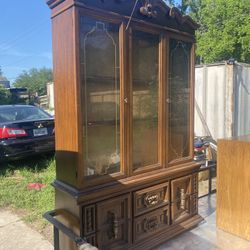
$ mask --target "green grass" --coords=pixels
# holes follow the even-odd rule
[[[6,164],[0,166],[0,208],[11,208],[17,211],[27,223],[36,223],[41,229],[47,225],[46,221],[42,217],[43,213],[54,208],[54,188],[50,185],[55,178],[55,162],[53,157],[47,157],[37,157],[14,162]],[[33,190],[29,190],[27,187],[28,183],[39,182],[47,185],[39,191]]]

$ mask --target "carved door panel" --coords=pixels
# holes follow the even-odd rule
[[[179,200],[175,202],[171,205],[171,215],[172,223],[179,222],[177,221],[183,220],[187,218],[191,215],[190,199],[189,197],[182,200]]]
[[[103,249],[107,250],[112,249],[126,249],[126,245],[130,244],[131,240],[130,234],[131,232],[131,225],[130,220],[131,222],[130,209],[131,211],[130,204],[130,195],[124,195],[119,197],[102,202],[97,204],[97,240],[99,249]]]
[[[198,212],[197,209],[197,201],[198,203],[197,196],[197,176],[198,175],[195,174],[183,177],[171,181],[171,215],[172,223],[179,222],[177,221],[183,220]]]
[[[192,183],[191,185],[192,176],[190,175],[188,176],[182,177],[171,181],[171,201],[172,203],[177,201],[185,199],[185,198],[191,194],[192,190]]]

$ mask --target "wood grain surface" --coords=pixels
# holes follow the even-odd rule
[[[250,141],[241,141],[237,140],[219,140],[218,145],[218,161],[217,176],[218,180],[217,191],[217,226],[222,229],[228,232],[239,236],[248,240],[250,240],[250,210],[249,212],[250,204]]]

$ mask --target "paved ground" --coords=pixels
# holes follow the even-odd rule
[[[203,198],[199,200],[199,212],[205,220],[197,227],[172,239],[154,250],[250,250],[250,242],[227,233],[217,229],[215,222],[215,215],[216,195],[211,195],[213,196]],[[19,217],[11,213],[10,211],[0,210],[0,250],[53,250],[53,246],[37,232],[28,227],[25,223],[21,221]]]
[[[53,246],[40,234],[29,227],[16,215],[7,210],[0,210],[0,250],[54,250]]]
[[[203,222],[197,227],[190,231],[184,233],[176,237],[162,245],[154,250],[250,250],[250,241],[245,240],[223,231],[216,228],[216,215],[215,211],[216,207],[216,194],[199,199],[199,214],[204,218],[204,222]]]

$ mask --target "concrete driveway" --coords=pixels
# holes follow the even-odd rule
[[[0,250],[38,250],[52,250],[54,249],[50,242],[46,240],[43,236],[36,231],[27,226],[19,217],[11,212],[12,211],[0,209]]]

